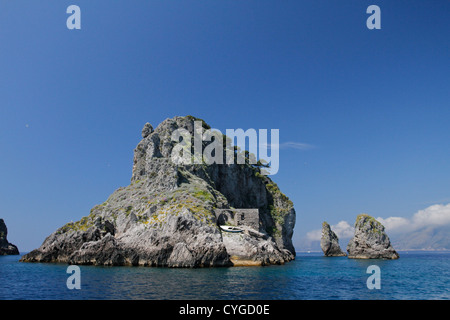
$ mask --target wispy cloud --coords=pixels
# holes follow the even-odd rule
[[[353,236],[354,232],[354,227],[349,224],[349,223],[345,221],[341,221],[336,224],[330,226],[333,232],[335,232],[338,237],[341,238],[349,238]],[[320,241],[321,237],[321,229],[317,229],[311,231],[306,234],[307,239],[311,241]]]
[[[278,147],[280,149],[295,149],[304,151],[316,148],[316,146],[310,144],[298,142],[294,142],[290,141],[292,142],[285,142],[278,144],[266,144],[267,147],[270,148]]]
[[[309,232],[307,232],[306,237],[308,240],[313,241],[320,241],[321,237],[321,229],[316,229]]]
[[[416,213],[410,218],[398,217],[391,217],[384,219],[380,217],[376,219],[381,222],[385,227],[387,231],[399,232],[408,231],[412,231],[417,230],[423,227],[432,226],[441,226],[445,225],[450,224],[450,203],[446,205],[438,204],[430,206],[422,210],[420,210]]]
[[[309,150],[314,148],[316,147],[310,144],[297,142],[284,142],[279,145],[280,149],[287,149],[291,148],[292,149],[305,150]]]
[[[331,226],[332,229],[336,234],[339,238],[348,238],[353,236],[354,234],[354,227],[347,222],[345,221],[341,221],[335,225]]]

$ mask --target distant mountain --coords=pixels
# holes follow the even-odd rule
[[[398,250],[406,250],[410,249],[419,250],[450,250],[450,224],[445,226],[428,226],[409,233],[404,233],[397,235],[393,235],[391,239],[394,247]]]

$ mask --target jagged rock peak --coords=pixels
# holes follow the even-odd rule
[[[141,133],[143,138],[145,138],[153,132],[153,126],[149,123],[147,122],[144,126],[144,128],[143,128]]]
[[[364,259],[395,259],[399,258],[399,254],[394,249],[387,234],[386,234],[384,226],[374,218],[367,214],[361,214],[357,216],[355,224],[355,233],[353,238],[349,242],[347,248],[348,256],[349,258]]]
[[[323,251],[325,256],[331,257],[336,256],[347,256],[347,254],[342,251],[339,245],[339,240],[336,234],[332,231],[330,226],[327,222],[323,222],[322,226],[321,247],[322,251]]]

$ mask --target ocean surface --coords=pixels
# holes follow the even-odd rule
[[[450,252],[400,252],[400,259],[391,261],[385,260],[356,260],[343,257],[326,258],[320,253],[308,253],[298,252],[296,260],[281,266],[181,269],[137,267],[114,267],[80,266],[81,289],[68,289],[66,283],[71,274],[66,273],[68,265],[62,264],[27,263],[19,262],[20,256],[0,256],[0,299],[31,299],[35,300],[54,299],[60,300],[77,299],[140,299],[163,299],[174,300],[178,299],[207,300],[216,299],[239,300],[286,300],[295,299],[334,300],[370,300],[374,299],[389,300],[420,300],[450,299]],[[369,265],[377,265],[380,269],[381,288],[369,290],[366,283],[371,274],[366,273]]]

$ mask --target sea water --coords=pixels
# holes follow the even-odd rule
[[[32,263],[19,262],[20,256],[0,256],[0,299],[31,299],[35,300],[50,299],[165,299],[173,300],[177,299],[286,300],[294,299],[335,300],[342,299],[349,300],[360,299],[367,300],[378,299],[385,300],[450,299],[450,252],[399,252],[401,257],[397,260],[359,260],[342,257],[325,257],[320,253],[306,253],[298,252],[295,260],[280,266],[179,269],[169,268],[80,266],[80,290],[67,288],[67,279],[72,275],[67,272],[68,264]],[[380,269],[380,289],[368,289],[367,280],[371,275],[367,272],[370,265],[377,265]]]

